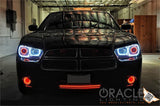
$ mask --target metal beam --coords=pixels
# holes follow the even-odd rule
[[[35,3],[40,2],[56,2],[56,0],[51,1],[49,0],[30,0]]]
[[[45,6],[39,6],[42,8],[46,8],[46,7],[50,8],[61,7],[127,7],[129,5],[66,5],[60,6],[52,5],[49,5]]]

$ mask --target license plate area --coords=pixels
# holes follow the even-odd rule
[[[87,84],[91,83],[91,79],[90,74],[84,75],[74,75],[68,74],[67,77],[67,83],[70,84]]]

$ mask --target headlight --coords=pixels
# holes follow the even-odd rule
[[[140,53],[140,48],[138,44],[134,44],[127,46],[115,49],[115,51],[114,51],[117,57],[120,61],[131,61],[136,60]]]
[[[22,61],[29,62],[38,62],[40,59],[43,53],[43,51],[41,49],[29,47],[30,46],[20,45],[18,49],[18,53],[21,58]]]

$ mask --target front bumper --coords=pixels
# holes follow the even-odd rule
[[[17,66],[18,82],[20,86],[26,87],[22,80],[23,78],[23,77],[27,76],[31,79],[32,83],[30,85],[32,88],[37,89],[51,88],[51,89],[55,88],[59,88],[59,85],[62,84],[67,84],[67,76],[68,74],[77,75],[84,75],[89,74],[91,77],[91,83],[89,84],[99,84],[102,86],[100,87],[111,88],[124,88],[128,87],[137,88],[137,90],[140,86],[140,82],[141,70],[142,60],[140,56],[138,59],[134,61],[122,62],[117,61],[117,67],[113,70],[103,70],[85,71],[75,71],[77,72],[69,71],[47,71],[42,69],[41,67],[41,63],[35,63],[23,62],[17,59]],[[131,76],[131,75],[136,77],[136,81],[135,82],[132,86],[127,86],[129,85],[127,81],[128,77]]]

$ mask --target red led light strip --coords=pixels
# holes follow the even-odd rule
[[[102,86],[100,84],[96,84],[94,85],[59,85],[59,88],[62,89],[98,89]]]

